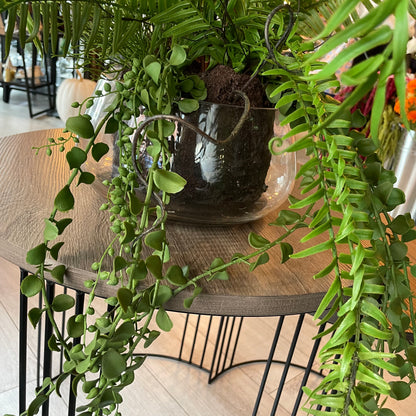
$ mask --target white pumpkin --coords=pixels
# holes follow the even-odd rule
[[[78,71],[79,79],[65,79],[58,88],[56,96],[56,109],[61,120],[65,123],[68,118],[79,114],[79,108],[74,108],[70,105],[75,101],[80,102],[93,95],[94,90],[96,86],[96,82],[88,79],[84,79]],[[86,111],[84,107],[82,112]]]

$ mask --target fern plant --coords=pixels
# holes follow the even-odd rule
[[[416,238],[413,221],[408,214],[391,219],[387,213],[405,200],[403,192],[394,188],[394,174],[384,169],[376,154],[378,126],[384,106],[385,87],[388,77],[394,75],[400,100],[404,104],[407,16],[416,12],[414,0],[378,1],[339,0],[294,2],[237,0],[165,1],[32,1],[30,11],[25,0],[0,1],[0,10],[10,13],[6,41],[10,43],[15,20],[19,15],[21,43],[34,40],[43,21],[43,43],[38,46],[46,50],[57,44],[60,29],[64,39],[62,54],[73,53],[87,65],[91,56],[99,59],[104,69],[122,68],[122,74],[113,92],[108,85],[94,97],[76,105],[81,109],[109,94],[115,98],[95,130],[87,116],[78,116],[67,120],[67,137],[44,145],[49,153],[80,137],[88,139],[87,146],[70,149],[67,158],[72,172],[67,184],[57,195],[52,213],[45,223],[45,241],[28,252],[27,262],[38,269],[23,281],[22,292],[28,295],[43,293],[48,272],[59,282],[63,281],[66,266],[48,267],[47,254],[58,260],[62,244],[55,241],[72,222],[56,215],[71,210],[75,202],[70,187],[75,182],[89,184],[95,179],[92,173],[84,171],[83,163],[90,152],[98,162],[108,149],[99,139],[100,130],[119,133],[120,175],[107,182],[108,200],[101,209],[108,210],[114,237],[103,254],[92,266],[98,278],[84,283],[90,291],[87,313],[69,318],[68,336],[60,332],[52,314],[70,308],[74,302],[67,295],[30,311],[29,318],[35,326],[45,312],[56,330],[49,342],[50,348],[64,351],[67,362],[57,382],[47,379],[25,414],[35,415],[44,401],[70,376],[75,390],[80,383],[91,402],[77,410],[84,416],[117,413],[123,387],[131,383],[145,357],[133,357],[137,343],[151,344],[162,330],[169,331],[172,324],[163,305],[174,295],[191,286],[194,293],[185,301],[188,307],[200,291],[198,280],[227,279],[226,269],[236,263],[250,263],[251,270],[266,262],[275,246],[281,245],[284,262],[330,250],[333,260],[313,277],[333,276],[332,284],[315,314],[318,322],[331,324],[322,335],[332,335],[319,354],[326,374],[318,388],[309,392],[305,411],[312,415],[394,415],[385,405],[385,397],[406,398],[415,379],[416,352],[413,295],[409,283],[416,271],[409,262],[406,243]],[[189,276],[186,269],[170,263],[165,208],[171,194],[181,191],[185,180],[168,170],[170,153],[166,141],[174,126],[163,119],[177,105],[182,111],[194,111],[205,95],[203,83],[189,70],[194,65],[208,69],[220,63],[263,79],[271,101],[287,115],[282,123],[292,128],[285,138],[271,140],[270,151],[278,151],[279,141],[296,134],[303,135],[288,151],[307,150],[310,157],[297,173],[302,179],[302,199],[291,198],[291,211],[281,211],[273,225],[286,227],[283,238],[272,242],[254,234],[248,237],[254,253],[229,259],[214,259],[210,268],[198,276]],[[155,161],[146,178],[147,195],[140,201],[134,191],[142,177],[132,157],[135,151],[130,137],[134,130],[126,123],[144,108],[146,116],[158,116],[146,131],[152,139],[151,155]],[[384,51],[342,74],[341,81],[356,88],[341,105],[325,92],[339,85],[334,73],[345,63],[379,45],[387,45]],[[372,114],[370,138],[355,130],[362,120],[349,110],[376,85],[377,89]],[[116,297],[106,299],[113,311],[97,318],[93,311],[95,288],[100,280],[119,286]],[[311,231],[301,240],[312,245],[296,254],[283,239],[306,225]],[[327,64],[319,59],[352,38],[357,40]],[[150,204],[154,190],[163,191],[158,207]],[[393,30],[382,23],[393,14],[397,23]],[[144,288],[140,285],[147,276],[153,283]],[[154,315],[159,329],[151,329],[150,322]],[[386,372],[396,377],[391,383],[384,380]],[[368,10],[366,16],[359,15],[358,7]],[[313,244],[315,238],[324,236],[326,241]],[[102,370],[93,381],[87,375]],[[75,346],[72,339],[80,337],[82,342]],[[145,256],[145,247],[153,253]]]

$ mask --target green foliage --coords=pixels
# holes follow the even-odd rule
[[[89,119],[85,116],[81,116],[69,117],[66,122],[66,129],[72,132],[82,138],[87,138],[85,139],[91,138],[94,134],[94,129]],[[82,149],[77,149],[80,150]]]
[[[167,193],[171,193],[172,194],[180,192],[184,187],[186,183],[186,180],[179,176],[177,173],[165,170],[158,169],[154,171],[153,179],[156,186],[161,190]]]
[[[54,205],[57,210],[63,212],[71,210],[74,206],[75,200],[73,195],[69,187],[69,185],[65,185],[62,189],[57,195],[54,202]]]
[[[58,265],[51,270],[51,276],[59,283],[63,283],[64,279],[64,275],[66,270],[66,267],[63,265]]]
[[[56,296],[55,296],[51,305],[52,309],[56,312],[62,312],[72,308],[73,307],[75,303],[74,299],[70,296],[66,294],[60,294]]]
[[[102,366],[103,376],[108,379],[114,379],[119,377],[126,368],[126,362],[124,357],[117,351],[113,349],[109,349],[102,357]]]
[[[227,2],[213,0],[149,1],[32,1],[32,18],[24,0],[0,1],[0,11],[8,10],[10,24],[6,33],[6,47],[10,44],[16,19],[20,19],[19,37],[23,43],[35,38],[42,19],[45,51],[63,34],[62,55],[72,54],[87,65],[91,55],[103,62],[103,70],[122,68],[113,90],[109,83],[93,97],[74,106],[81,110],[106,96],[113,97],[104,118],[95,129],[87,116],[78,115],[67,120],[68,136],[52,140],[35,150],[45,149],[49,156],[57,145],[61,152],[69,140],[77,144],[65,153],[71,175],[55,199],[52,213],[45,221],[42,243],[28,251],[26,261],[37,269],[22,281],[21,290],[28,297],[45,291],[46,273],[62,284],[66,266],[48,267],[48,255],[57,261],[63,242],[54,242],[71,223],[71,218],[56,219],[58,212],[70,211],[75,205],[71,184],[92,184],[95,175],[82,170],[88,156],[99,163],[110,149],[100,141],[100,132],[118,133],[119,173],[106,181],[107,199],[100,208],[108,212],[113,239],[92,266],[96,278],[84,282],[90,293],[86,313],[68,317],[65,336],[57,326],[52,312],[70,311],[75,302],[69,295],[58,295],[53,302],[30,310],[29,319],[35,327],[45,312],[55,329],[48,348],[65,352],[64,373],[56,381],[47,380],[26,412],[33,415],[70,374],[76,374],[72,387],[75,392],[81,386],[89,401],[77,410],[86,416],[118,412],[122,389],[134,380],[134,371],[142,365],[145,356],[134,357],[134,350],[141,342],[146,348],[159,337],[159,331],[151,328],[152,317],[161,331],[170,331],[172,324],[164,305],[175,295],[190,288],[183,305],[189,308],[201,291],[199,280],[228,280],[228,267],[242,262],[252,271],[268,261],[274,247],[279,245],[282,262],[308,257],[329,250],[332,260],[313,276],[317,279],[330,276],[333,280],[315,315],[319,324],[327,323],[327,330],[319,336],[332,335],[319,354],[325,376],[314,392],[306,389],[309,399],[304,409],[311,415],[393,415],[383,404],[384,395],[403,400],[409,393],[409,384],[414,383],[415,348],[406,335],[416,329],[408,272],[416,274],[408,259],[406,242],[416,239],[413,221],[408,214],[392,220],[387,213],[405,200],[403,192],[394,188],[395,176],[384,169],[376,153],[378,127],[385,100],[386,79],[394,74],[400,98],[403,102],[405,70],[403,63],[407,39],[407,8],[415,16],[416,9],[413,0],[366,2],[343,0],[297,2],[295,29],[286,31],[290,16],[286,5],[271,19],[267,41],[277,47],[269,51],[264,38],[264,24],[269,13],[282,2],[239,0]],[[166,209],[170,195],[181,191],[187,182],[170,169],[170,136],[176,127],[171,121],[159,119],[147,126],[145,133],[151,144],[148,151],[152,164],[145,173],[133,161],[133,142],[141,145],[130,122],[140,116],[169,115],[179,110],[192,113],[206,97],[205,84],[188,69],[193,65],[211,68],[221,62],[240,72],[261,75],[269,97],[284,116],[281,124],[291,127],[284,139],[296,134],[303,135],[287,151],[307,150],[310,159],[298,170],[303,194],[298,198],[290,197],[290,209],[281,211],[270,227],[283,227],[285,233],[273,242],[252,232],[247,238],[253,252],[235,255],[230,261],[216,257],[203,273],[190,277],[186,266],[170,263]],[[339,85],[334,75],[340,66],[375,46],[390,43],[383,52],[344,73],[341,80],[356,88],[341,105],[324,92]],[[378,84],[375,96],[369,138],[354,130],[366,121],[360,116],[350,114],[350,108]],[[93,304],[98,282],[119,287],[107,301],[112,311],[95,317]],[[301,229],[306,248],[295,253],[285,238]],[[319,59],[352,38],[357,39],[327,65]],[[398,23],[395,30],[379,25],[392,14]],[[361,2],[369,11],[361,20],[355,7]],[[399,378],[388,384],[382,377],[386,371]],[[134,191],[145,182],[145,195],[139,198]],[[283,138],[275,138],[269,146],[273,153]],[[314,43],[301,38],[315,36]],[[85,375],[96,374],[94,381]]]
[[[317,389],[309,392],[308,414],[321,414],[317,406],[329,407],[334,415],[373,414],[374,408],[369,407],[368,398],[389,395],[398,399],[405,398],[409,391],[409,383],[400,380],[389,384],[382,379],[385,370],[398,374],[398,369],[389,368],[388,356],[383,356],[386,347],[393,356],[405,351],[409,365],[402,367],[401,377],[407,376],[410,383],[414,381],[411,347],[404,332],[414,328],[414,316],[410,291],[407,276],[408,264],[406,240],[402,237],[413,229],[414,223],[408,215],[390,219],[388,212],[403,201],[403,193],[394,187],[395,177],[385,170],[375,154],[377,137],[366,138],[355,131],[348,132],[352,127],[353,120],[341,123],[332,121],[352,105],[352,101],[333,107],[331,100],[320,92],[318,80],[324,84],[343,62],[362,53],[374,41],[383,43],[400,35],[386,27],[370,31],[391,12],[400,13],[404,2],[385,4],[345,30],[335,35],[323,46],[321,51],[307,58],[299,53],[292,58],[307,71],[304,75],[286,72],[289,100],[297,109],[288,116],[289,124],[301,126],[306,117],[309,133],[293,146],[293,150],[307,148],[312,157],[300,171],[304,195],[292,203],[290,213],[282,212],[274,224],[284,226],[298,221],[300,214],[295,215],[296,210],[308,209],[310,213],[305,222],[311,231],[300,241],[313,242],[305,249],[289,256],[293,258],[305,258],[325,250],[330,251],[334,260],[317,274],[315,279],[332,274],[334,280],[315,315],[321,322],[334,322],[325,332],[333,335],[320,352],[322,368],[330,370]],[[354,101],[365,91],[369,91],[377,78],[381,89],[384,81],[391,73],[381,69],[390,58],[393,62],[389,69],[398,77],[404,77],[403,68],[394,64],[394,58],[388,50],[371,61],[364,72],[357,73],[357,94]],[[353,44],[321,71],[317,58],[351,36],[363,33],[362,40]],[[346,9],[341,8],[328,23],[328,34],[345,16]],[[384,105],[383,93],[375,96],[377,110]],[[284,106],[290,102],[287,97],[276,104]],[[336,394],[321,394],[322,391],[336,391]],[[314,111],[308,111],[309,102],[313,103]],[[378,414],[391,414],[387,408]],[[309,77],[308,72],[315,69],[316,73]],[[378,123],[376,118],[370,122]]]
[[[21,291],[25,296],[30,297],[34,296],[40,292],[42,288],[42,282],[39,278],[34,275],[29,275],[22,281],[21,286]]]
[[[29,264],[34,265],[38,265],[44,262],[45,261],[47,248],[45,244],[40,244],[27,252],[26,261]]]

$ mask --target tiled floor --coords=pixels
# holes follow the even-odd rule
[[[211,384],[207,384],[207,374],[199,369],[174,361],[158,358],[149,358],[138,372],[136,380],[128,389],[121,409],[124,416],[233,416],[250,416],[264,369],[264,364],[252,364],[233,369],[222,376]],[[18,312],[19,272],[17,267],[0,258],[0,414],[17,414],[18,390]],[[42,116],[29,120],[25,94],[13,91],[9,105],[0,101],[0,137],[21,132],[54,127],[62,127],[63,123],[55,117]],[[245,323],[245,329],[237,353],[237,358],[266,358],[273,335],[277,318],[263,318],[261,319],[248,319]],[[296,396],[299,382],[302,375],[297,369],[290,369],[282,402],[276,413],[277,416],[290,416],[289,409]],[[259,415],[269,415],[282,369],[280,365],[272,365],[270,376],[264,392]],[[170,334],[167,338],[161,337],[156,346],[157,350],[162,352],[177,350],[180,337],[180,330],[184,320],[183,315],[177,314],[173,316],[177,333]],[[297,352],[299,360],[307,358],[310,341],[315,329],[310,317],[306,317],[307,325]],[[416,407],[416,392],[404,402],[391,404],[397,416],[412,416]],[[33,391],[36,374],[35,366],[36,350],[31,337],[30,343],[28,376],[29,380],[28,391]],[[284,355],[288,347],[288,339],[295,325],[293,319],[288,318],[283,334],[283,345],[278,353]],[[66,415],[66,400],[58,400],[51,405],[51,416]],[[297,414],[304,415],[304,411]],[[311,377],[316,382],[317,378]]]
[[[27,104],[26,94],[24,92],[12,90],[11,92],[10,101],[8,104],[4,103],[0,97],[0,137],[23,132],[32,131],[48,128],[56,128],[65,126],[59,118],[45,115],[41,115],[35,118],[30,119]],[[33,101],[36,109],[40,109],[47,108],[46,98],[41,96],[35,97]],[[2,94],[2,90],[0,87],[0,94]]]

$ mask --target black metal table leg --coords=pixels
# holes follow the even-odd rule
[[[257,415],[260,403],[264,390],[265,386],[273,359],[278,340],[280,335],[284,320],[284,316],[280,316],[275,332],[275,334],[270,350],[261,382],[256,400],[253,410],[252,415],[253,416]]]
[[[27,367],[27,322],[28,302],[27,297],[20,292],[20,300],[19,323],[19,414],[26,410],[26,385],[27,379],[26,375]],[[20,279],[21,283],[28,274],[27,270],[20,269]]]
[[[48,347],[48,341],[52,335],[52,325],[49,319],[45,319],[44,345],[43,358],[43,379],[51,377],[52,369],[52,351]],[[54,297],[55,287],[54,283],[50,282],[46,282],[46,297],[49,303],[52,303]],[[42,405],[42,416],[49,416],[49,399]]]
[[[208,341],[211,331],[211,327],[213,319],[213,318],[214,317],[210,316],[206,335],[205,338],[204,346],[203,347],[202,354],[199,367],[200,368],[202,369],[207,349]]]
[[[297,412],[299,408],[303,392],[302,388],[305,387],[312,369],[312,366],[318,351],[319,346],[322,339],[318,336],[314,343],[304,374],[300,387],[294,406],[292,412],[292,416],[296,416]],[[326,324],[319,326],[318,335],[324,331]]]
[[[275,398],[272,410],[270,414],[275,415],[277,410],[277,406],[278,406],[287,376],[289,369],[291,365],[293,356],[298,339],[300,332],[304,319],[304,314],[300,314],[298,320],[297,325],[292,340],[286,361],[285,363],[283,372],[280,380],[278,389]]]

